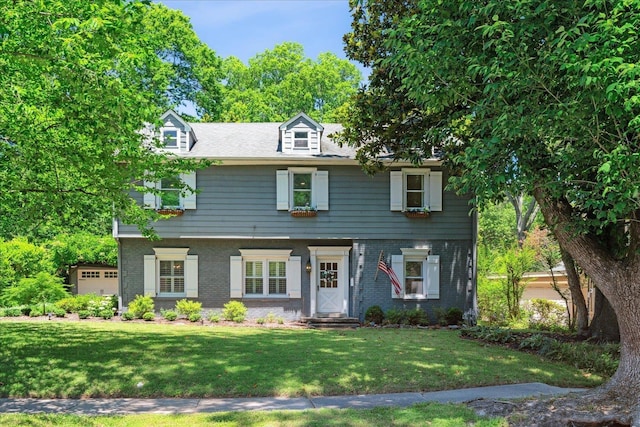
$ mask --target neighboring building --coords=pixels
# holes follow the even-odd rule
[[[553,275],[549,271],[535,272],[528,272],[523,275],[523,280],[527,283],[521,299],[522,303],[535,299],[544,299],[552,301],[565,306],[565,301],[553,287],[554,279],[558,288],[567,299],[570,311],[574,312],[572,297],[568,285],[568,281],[564,265],[561,264],[558,268],[554,268]],[[594,292],[592,284],[589,280],[584,280],[587,284],[582,290],[589,314],[589,318],[592,318],[594,313]]]
[[[199,192],[191,195],[179,194],[170,178],[159,183],[145,183],[161,190],[159,196],[148,194],[138,199],[148,207],[173,212],[176,216],[153,225],[161,241],[146,240],[135,226],[114,222],[114,234],[119,243],[120,294],[125,307],[137,294],[153,295],[157,308],[172,307],[179,298],[199,300],[205,308],[220,308],[230,300],[241,300],[249,309],[249,317],[259,317],[271,312],[289,319],[319,316],[349,316],[362,319],[368,307],[379,304],[383,309],[420,307],[432,314],[435,307],[469,309],[475,305],[475,253],[476,217],[470,213],[469,197],[443,190],[449,176],[437,158],[429,159],[419,168],[399,163],[389,164],[389,170],[370,177],[364,174],[355,158],[355,149],[337,146],[329,136],[341,127],[336,124],[321,125],[302,113],[284,123],[188,123],[171,110],[163,115],[160,135],[166,142],[166,150],[181,156],[217,160],[221,163],[178,178]],[[387,275],[377,270],[380,254],[398,276],[403,291],[396,295]],[[419,212],[425,209],[431,210],[428,217]]]
[[[69,282],[71,286],[71,292],[74,294],[87,294],[91,293],[99,295],[118,295],[118,268],[101,264],[78,264],[71,267],[69,271]]]

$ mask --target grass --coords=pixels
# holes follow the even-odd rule
[[[415,405],[408,408],[377,408],[369,410],[331,410],[327,409],[302,411],[235,412],[189,415],[142,415],[108,416],[36,415],[0,415],[0,425],[7,427],[27,426],[32,427],[57,426],[80,427],[144,427],[148,426],[163,427],[172,427],[177,425],[238,427],[242,426],[307,427],[343,426],[347,427],[402,426],[456,427],[466,425],[473,425],[477,427],[502,427],[507,425],[506,420],[499,418],[489,419],[479,417],[471,410],[461,405],[446,405],[429,403]]]
[[[344,331],[211,327],[184,325],[135,324],[112,322],[97,323],[52,322],[0,322],[0,397],[231,397],[336,395],[438,390],[524,382],[543,382],[557,386],[590,387],[600,384],[604,378],[587,374],[569,365],[545,361],[536,356],[459,338],[456,331],[405,329],[364,329]]]

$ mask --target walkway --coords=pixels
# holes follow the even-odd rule
[[[423,402],[461,403],[479,399],[512,399],[542,396],[551,396],[584,391],[584,389],[570,389],[551,386],[541,383],[520,384],[420,393],[402,393],[370,395],[334,396],[303,398],[232,398],[182,399],[176,398],[148,399],[126,398],[56,399],[0,398],[0,413],[57,413],[85,415],[141,414],[145,413],[164,414],[179,414],[202,413],[225,411],[274,410],[303,410],[321,408],[353,408],[366,409],[383,406],[393,406],[404,407]]]

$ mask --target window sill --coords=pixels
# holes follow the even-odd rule
[[[427,296],[421,295],[411,295],[407,296],[404,296],[403,299],[406,300],[427,300],[428,298]]]
[[[244,294],[243,299],[255,301],[267,301],[271,302],[276,301],[287,301],[291,298],[285,295],[272,296],[256,295],[257,296],[249,295],[245,295]]]
[[[181,298],[186,298],[186,293],[179,293],[174,294],[157,294],[155,298],[161,300],[169,300]]]

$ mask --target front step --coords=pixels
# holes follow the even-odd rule
[[[302,317],[300,320],[301,323],[306,323],[307,327],[311,328],[320,329],[354,329],[360,327],[359,319],[351,317]]]

